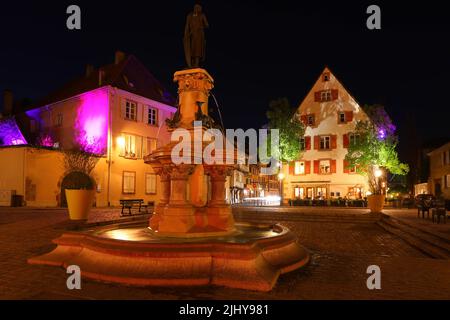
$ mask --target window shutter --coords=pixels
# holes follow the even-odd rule
[[[348,134],[344,134],[343,137],[343,144],[344,148],[348,148],[349,146],[349,136]]]
[[[305,150],[311,150],[311,136],[305,136]]]
[[[336,173],[336,160],[332,160],[330,161],[331,163],[331,173]]]
[[[294,175],[295,171],[295,162],[289,162],[289,173],[290,175]]]
[[[311,172],[311,161],[305,161],[305,174],[310,174]]]
[[[337,135],[331,135],[331,149],[336,149],[337,147]]]
[[[301,118],[301,122],[305,125],[307,125],[307,116],[305,115],[301,115],[300,120]]]
[[[142,157],[142,140],[143,140],[141,136],[136,136],[136,141],[135,139],[136,147],[135,145],[136,151],[136,158],[141,159]]]
[[[319,150],[320,142],[320,136],[314,136],[314,148],[315,150]]]
[[[319,165],[320,161],[318,160],[314,160],[314,173],[317,174],[319,173]]]
[[[126,109],[126,99],[119,98],[120,100],[121,116],[121,118],[125,119]]]
[[[142,121],[147,124],[148,124],[148,107],[147,105],[143,105],[143,119]]]
[[[346,122],[352,122],[353,118],[353,111],[345,111],[345,114]]]
[[[338,98],[338,91],[337,89],[333,89],[331,90],[332,100],[337,100]]]
[[[314,101],[316,102],[320,102],[321,100],[321,91],[317,91],[319,92],[315,92],[314,95]]]
[[[142,122],[143,120],[143,105],[141,103],[137,103],[136,106],[136,114],[137,112],[136,116],[137,122]]]
[[[349,169],[348,164],[349,166],[348,160],[347,162],[344,158],[343,163],[343,172],[345,173],[349,173]]]

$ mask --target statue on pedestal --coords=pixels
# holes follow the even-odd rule
[[[195,68],[200,66],[200,62],[205,61],[205,36],[204,29],[209,27],[205,14],[202,11],[202,7],[198,4],[196,4],[193,11],[187,17],[184,34],[184,48],[186,61],[189,68]]]

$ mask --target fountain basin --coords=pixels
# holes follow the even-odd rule
[[[229,235],[209,237],[184,238],[162,237],[152,232],[145,223],[128,223],[96,228],[78,232],[68,232],[53,241],[58,246],[49,253],[28,259],[28,263],[35,264],[57,266],[66,268],[70,265],[80,266],[82,277],[101,281],[136,286],[194,286],[213,285],[260,291],[270,291],[280,275],[297,269],[308,263],[309,255],[306,249],[298,243],[296,236],[285,227],[278,225],[262,225],[236,224],[236,231]]]

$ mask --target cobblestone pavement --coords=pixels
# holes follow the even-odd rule
[[[63,210],[0,209],[0,299],[7,299],[450,299],[450,260],[431,259],[426,256],[395,236],[388,233],[374,223],[339,221],[339,217],[329,221],[302,221],[292,212],[293,219],[283,216],[283,223],[297,234],[302,244],[311,251],[312,262],[304,268],[281,276],[276,287],[270,293],[265,293],[215,287],[181,288],[135,288],[82,280],[82,290],[68,290],[65,283],[67,275],[63,269],[53,267],[29,265],[25,261],[30,257],[48,252],[56,246],[50,242],[64,232],[60,226],[67,218],[67,213]],[[366,286],[366,270],[368,265],[380,265],[382,290],[368,290]],[[92,221],[96,221],[96,214],[104,220],[116,217],[116,209],[108,213],[102,210],[94,211]],[[266,213],[260,218],[273,219],[273,215]],[[321,209],[325,215],[327,209]]]

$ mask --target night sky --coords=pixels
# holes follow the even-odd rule
[[[360,104],[384,104],[399,129],[401,146],[407,147],[415,136],[426,139],[450,135],[449,123],[450,91],[450,13],[446,10],[445,1],[428,1],[419,3],[415,1],[366,2],[334,1],[211,1],[203,0],[202,4],[210,25],[207,35],[206,68],[215,79],[214,93],[220,103],[226,128],[257,128],[265,123],[265,112],[270,100],[280,97],[288,97],[292,105],[298,106],[327,64]],[[192,8],[194,1],[127,1],[15,1],[3,2],[0,11],[0,90],[11,88],[17,98],[27,97],[37,100],[67,81],[83,74],[86,64],[105,65],[113,62],[115,49],[135,54],[174,96],[177,89],[172,81],[173,72],[184,67],[182,39],[186,15]],[[78,4],[82,11],[82,31],[69,31],[66,27],[66,7],[71,4]],[[371,31],[366,28],[366,9],[369,4],[379,4],[382,11],[382,30]]]

